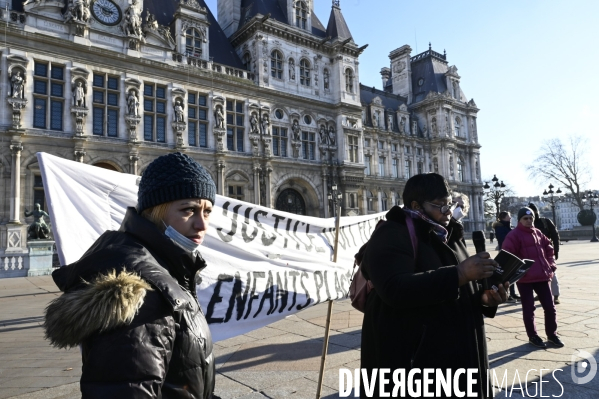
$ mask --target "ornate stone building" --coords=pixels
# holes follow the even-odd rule
[[[391,68],[382,68],[383,90],[364,87],[359,83],[359,57],[366,46],[357,46],[344,19],[338,1],[334,1],[327,25],[323,25],[313,11],[313,0],[218,0],[218,22],[202,0],[15,0],[1,13],[6,39],[1,54],[0,115],[3,142],[0,146],[1,196],[0,206],[1,250],[7,253],[25,248],[25,226],[31,222],[22,212],[36,203],[46,206],[36,153],[41,151],[120,172],[139,174],[156,157],[171,151],[184,151],[208,168],[216,183],[220,194],[286,211],[321,217],[332,216],[326,199],[333,183],[343,192],[343,215],[353,215],[382,211],[397,202],[407,177],[415,173],[437,171],[448,177],[454,187],[472,196],[472,220],[482,220],[480,208],[479,147],[476,132],[476,105],[461,92],[457,68],[448,66],[445,56],[430,50],[412,57],[409,45],[391,52]]]

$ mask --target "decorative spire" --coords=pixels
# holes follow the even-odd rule
[[[431,42],[429,42],[429,51],[432,50]]]
[[[340,0],[333,0],[332,2],[334,7],[340,7]]]

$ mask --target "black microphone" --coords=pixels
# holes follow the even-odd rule
[[[476,250],[476,253],[485,252],[486,252],[485,236],[484,231],[474,231],[472,234],[472,240]]]
[[[486,242],[484,231],[473,231],[472,234],[472,240],[475,247],[476,253],[486,252],[486,247],[485,240]],[[482,280],[482,285],[484,290],[486,290],[490,289],[488,281],[486,278]]]

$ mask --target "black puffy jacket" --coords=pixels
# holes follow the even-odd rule
[[[206,264],[202,258],[191,254],[172,242],[148,220],[138,215],[134,208],[129,208],[119,231],[109,231],[103,234],[78,261],[53,272],[53,280],[64,293],[47,306],[45,325],[46,335],[53,345],[60,347],[81,346],[83,365],[81,381],[82,398],[188,398],[207,399],[213,396],[215,373],[212,338],[195,293],[195,276]]]

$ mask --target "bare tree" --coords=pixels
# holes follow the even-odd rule
[[[581,188],[589,182],[590,172],[585,156],[587,140],[579,136],[572,135],[568,137],[566,145],[559,138],[555,138],[548,141],[542,146],[537,157],[531,164],[525,167],[528,172],[531,179],[545,183],[548,181],[556,181],[571,193],[574,201],[581,210],[584,210],[582,199],[583,192]]]

